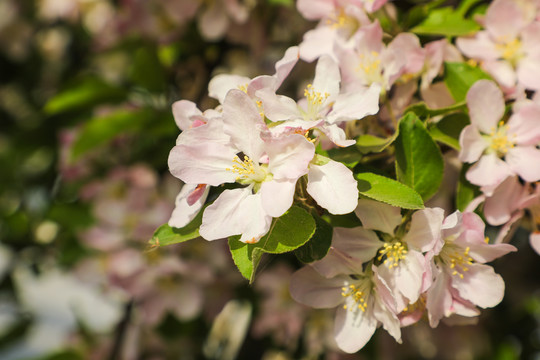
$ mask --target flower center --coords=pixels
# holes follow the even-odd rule
[[[380,54],[374,50],[369,53],[365,54],[359,54],[359,63],[355,70],[359,73],[364,80],[367,85],[374,83],[383,83],[382,74]]]
[[[367,311],[366,310],[368,305],[366,299],[369,295],[366,290],[361,288],[363,287],[350,284],[352,285],[342,287],[342,291],[341,295],[345,298],[350,298],[354,304],[354,306],[350,308],[347,304],[343,306],[344,309],[348,309],[352,311],[359,309],[363,312]]]
[[[400,260],[404,259],[408,251],[405,244],[399,241],[392,243],[385,243],[383,248],[379,250],[379,255],[377,259],[381,261],[385,258],[383,263],[387,265],[389,269],[396,268],[399,264]]]
[[[468,266],[473,264],[473,259],[469,255],[470,247],[467,247],[464,249],[455,245],[446,245],[441,252],[439,256],[442,261],[453,270],[452,275],[454,276],[458,276],[463,280],[463,273],[469,270]]]
[[[322,107],[324,107],[326,101],[330,94],[326,92],[324,94],[318,91],[313,88],[312,84],[308,84],[304,91],[304,95],[308,103],[307,108],[307,112],[305,116],[305,120],[314,120],[319,117],[319,113]]]
[[[235,180],[240,183],[245,185],[255,183],[260,183],[264,181],[269,174],[266,170],[266,165],[260,165],[254,162],[249,156],[245,155],[242,160],[236,155],[232,160],[233,165],[232,168],[226,168],[226,171],[230,171],[238,174],[239,175]]]
[[[507,153],[509,149],[513,148],[515,145],[513,141],[509,140],[507,132],[507,125],[503,125],[503,123],[501,120],[497,129],[493,128],[489,135],[491,140],[490,147],[492,151],[496,152],[499,157],[503,157]]]
[[[334,29],[344,29],[348,30],[351,36],[357,30],[360,24],[359,24],[358,20],[352,17],[347,15],[342,8],[340,8],[331,14],[326,20],[327,25]]]
[[[509,41],[505,39],[499,39],[495,46],[497,50],[500,54],[502,58],[510,62],[515,66],[517,61],[522,57],[522,45],[520,40],[516,38],[512,39],[514,40]]]

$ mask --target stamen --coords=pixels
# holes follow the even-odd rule
[[[403,243],[399,241],[392,243],[385,243],[383,248],[379,250],[379,255],[377,259],[380,261],[385,257],[384,264],[388,264],[389,269],[396,268],[399,264],[400,260],[404,259],[408,251]]]
[[[362,312],[366,311],[368,305],[365,298],[367,294],[364,293],[360,288],[352,284],[347,287],[343,287],[341,295],[344,297],[351,297],[356,304],[356,309],[360,309]],[[346,304],[342,308],[347,309],[348,308]],[[356,310],[354,308],[350,310]]]
[[[452,275],[455,276],[459,276],[462,280],[464,276],[463,273],[469,271],[468,265],[472,265],[474,260],[469,256],[470,247],[466,247],[465,250],[457,246],[453,245],[449,245],[444,247],[441,253],[440,257],[449,267],[449,268],[453,270]]]
[[[490,134],[491,140],[490,149],[495,152],[496,152],[499,157],[505,156],[509,149],[516,147],[514,141],[510,140],[507,131],[508,126],[504,125],[504,121],[500,121],[497,128],[492,128]],[[516,136],[514,133],[514,139]]]

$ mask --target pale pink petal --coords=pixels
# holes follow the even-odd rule
[[[233,147],[212,143],[202,143],[197,146],[177,145],[170,152],[168,160],[169,171],[176,177],[189,184],[207,184],[213,186],[234,182],[238,174],[225,169],[232,168],[234,159],[236,155],[236,151]]]
[[[468,266],[468,271],[463,272],[463,279],[457,275],[452,275],[452,287],[458,290],[459,294],[463,299],[468,300],[480,307],[487,308],[496,306],[502,299],[504,295],[505,284],[500,275],[496,274],[491,266],[480,264],[473,264]]]
[[[212,78],[208,86],[208,95],[213,98],[218,100],[223,105],[227,92],[232,89],[239,89],[239,87],[248,85],[251,79],[247,77],[243,76],[226,74],[221,74]]]
[[[293,46],[288,48],[285,53],[282,59],[279,60],[275,65],[276,72],[274,76],[276,77],[275,89],[279,88],[282,83],[289,74],[294,66],[295,66],[299,59],[299,46]]]
[[[467,94],[467,102],[472,125],[476,126],[483,133],[488,134],[495,129],[499,121],[504,114],[505,106],[502,92],[494,82],[487,80],[479,80],[472,85]]]
[[[351,170],[341,163],[330,160],[327,164],[320,166],[311,164],[308,173],[308,178],[307,191],[320,206],[326,209],[333,214],[346,214],[351,212],[357,207],[358,201],[358,195],[357,182],[354,178]]]
[[[311,266],[306,266],[292,274],[290,282],[290,294],[294,300],[303,304],[316,308],[332,308],[337,306],[342,303],[344,299],[341,293],[347,277],[336,277],[329,279],[323,278]]]
[[[336,342],[339,348],[345,352],[350,353],[354,353],[361,349],[371,338],[375,331],[378,323],[372,313],[373,309],[367,310],[366,312],[358,311],[356,312],[338,307],[336,315],[334,327],[334,334]],[[373,306],[372,304],[368,304],[368,306]]]
[[[334,1],[330,0],[298,0],[296,4],[298,10],[302,15],[305,18],[309,20],[317,20],[322,19],[327,17],[334,12],[335,8]]]
[[[186,130],[190,128],[193,121],[192,116],[201,116],[202,112],[198,109],[196,104],[190,101],[184,100],[180,100],[173,103],[172,108],[174,119],[178,127],[182,130]]]
[[[314,91],[320,92],[322,94],[329,94],[327,100],[329,102],[334,101],[339,92],[341,78],[339,68],[337,62],[327,55],[322,55],[319,59],[316,66],[314,79],[312,84]]]
[[[403,241],[407,243],[408,246],[423,252],[430,250],[441,237],[441,231],[444,218],[444,210],[440,208],[426,208],[415,212],[412,216],[411,225],[407,234],[403,237]]]
[[[362,262],[336,247],[332,246],[326,256],[322,259],[311,264],[321,275],[327,278],[331,278],[340,275],[357,274],[363,272],[362,266]],[[351,244],[354,249],[362,249],[364,244],[363,243],[365,239],[356,239],[358,243]],[[369,249],[372,244],[368,243],[364,246]],[[334,228],[334,235],[335,237],[335,232],[337,228]],[[347,243],[342,246],[346,247]],[[363,258],[368,256],[362,255]]]
[[[408,299],[410,303],[414,303],[419,299],[424,272],[425,274],[426,263],[422,254],[410,248],[404,259],[400,261],[398,267],[392,269],[395,273],[395,277],[398,290]]]
[[[466,179],[473,184],[482,187],[496,187],[509,176],[515,175],[514,173],[507,163],[500,159],[494,154],[490,154],[488,155],[483,155],[478,162],[473,165],[466,173]],[[491,192],[485,194],[490,196]]]
[[[269,159],[269,166],[268,170],[273,174],[274,179],[297,179],[307,173],[309,164],[315,154],[315,146],[303,136],[298,134],[292,134],[294,135],[284,136],[278,138],[270,139],[265,142],[265,149]]]
[[[379,99],[381,88],[379,84],[372,84],[369,88],[363,91],[358,91],[338,96],[332,108],[332,111],[328,114],[327,119],[328,123],[332,124],[337,122],[361,119],[366,116],[376,114],[379,110]]]
[[[223,106],[223,131],[230,136],[232,141],[238,148],[252,159],[259,159],[263,153],[264,143],[260,137],[261,131],[265,130],[266,126],[260,115],[258,110],[254,102],[247,94],[242,91],[233,89],[227,93]]]
[[[540,55],[540,22],[536,21],[526,27],[521,33],[521,37],[522,47],[523,51],[527,54],[528,57],[538,58]]]
[[[360,29],[355,36],[356,44],[356,49],[360,54],[365,53],[369,53],[374,51],[381,54],[384,48],[384,45],[382,41],[383,36],[383,32],[379,22],[377,20],[370,24],[365,26]]]
[[[508,39],[509,42],[516,37],[526,24],[521,8],[516,1],[507,1],[503,0],[501,1],[494,1],[488,8],[485,19],[485,28],[489,31],[493,38],[499,38]]]
[[[425,45],[426,69],[424,70],[424,74],[422,74],[422,89],[428,87],[439,73],[443,64],[444,56],[444,52],[448,44],[448,40],[444,39],[439,40],[430,42]]]
[[[467,57],[476,59],[487,60],[496,60],[499,56],[499,52],[496,47],[488,32],[486,31],[479,31],[474,37],[464,38],[458,38],[456,41],[456,45]]]
[[[296,183],[296,179],[291,180],[289,179],[284,179],[282,180],[278,180],[266,181],[262,183],[259,192],[261,196],[262,204],[263,208],[267,214],[273,217],[278,217],[284,214],[292,205]]]
[[[251,187],[238,189],[227,190],[222,193],[214,203],[204,210],[202,224],[199,231],[201,236],[207,240],[216,240],[230,236],[242,234],[240,241],[252,243],[257,241],[268,232],[272,221],[272,217],[266,214],[263,209],[260,195],[256,194],[251,194]]]
[[[411,33],[400,33],[394,38],[388,46],[387,49],[391,51],[396,51],[407,59],[404,69],[404,73],[415,74],[423,69],[426,58],[426,51],[421,47],[420,42],[417,36]],[[441,52],[441,63],[442,61],[442,50]],[[440,62],[437,71],[437,73],[440,67]]]
[[[509,150],[506,156],[506,161],[509,167],[523,179],[528,182],[534,182],[540,180],[540,150],[533,146],[518,146]]]
[[[534,232],[533,234],[532,232],[529,238],[529,239],[531,247],[540,255],[540,232]]]
[[[512,176],[503,181],[494,191],[492,196],[486,198],[484,206],[484,214],[486,219],[489,224],[497,226],[505,223],[510,220],[511,215],[517,208],[518,201],[523,193],[523,189],[516,176]]]
[[[494,241],[495,244],[507,243],[512,237],[517,229],[519,222],[525,214],[524,210],[519,210],[514,212],[511,218],[502,226],[497,235]]]
[[[450,277],[443,271],[438,270],[438,273],[432,287],[428,290],[427,295],[426,308],[428,312],[428,317],[430,325],[433,328],[437,327],[441,319],[446,316],[450,315],[450,310],[452,303],[452,296],[449,289],[450,285]]]
[[[461,149],[459,155],[459,160],[463,162],[473,163],[477,161],[483,153],[485,149],[490,145],[483,137],[478,130],[476,126],[472,125],[467,125],[462,131],[459,138],[460,145]]]
[[[175,201],[175,207],[168,222],[171,227],[181,228],[187,225],[199,212],[206,200],[210,187],[204,185],[203,192],[196,202],[189,204],[188,199],[191,193],[197,189],[199,185],[184,184]]]
[[[267,88],[263,88],[263,89],[256,91],[256,96],[262,101],[264,113],[265,116],[272,121],[279,121],[297,119],[302,119],[303,116],[298,107],[297,103],[292,99],[288,97],[280,95],[276,95],[274,90]]]
[[[388,234],[394,235],[394,229],[402,222],[401,209],[390,205],[373,200],[367,199],[359,199],[357,208],[355,209],[355,213],[362,222],[363,228],[381,231]]]
[[[540,90],[540,54],[536,58],[530,57],[523,59],[516,70],[518,83],[527,89],[536,91]]]
[[[372,279],[374,286],[374,302],[373,315],[378,321],[382,323],[384,329],[399,343],[401,343],[401,333],[399,320],[397,316],[397,306],[395,297],[390,288],[383,278],[378,273],[378,268],[372,265],[373,275]]]
[[[334,229],[332,245],[333,248],[353,258],[360,263],[364,263],[374,258],[378,250],[382,247],[383,243],[378,237],[375,232],[366,229],[362,227],[350,228],[335,227]]]
[[[534,103],[530,103],[522,106],[511,116],[507,124],[507,133],[509,137],[509,140],[520,145],[535,145],[540,143],[540,123],[538,119],[540,119],[540,105]]]
[[[491,61],[492,60],[483,62],[481,66],[483,70],[487,72],[504,88],[513,88],[516,84],[517,76],[515,71],[512,65],[508,61],[504,60],[499,60]]]
[[[476,261],[480,263],[484,263],[492,261],[498,258],[511,252],[517,251],[517,248],[512,245],[508,244],[485,244],[473,244],[469,245],[469,255]]]
[[[334,51],[334,43],[338,36],[337,30],[329,26],[321,26],[319,27],[308,31],[304,34],[302,43],[299,46],[301,59],[307,62],[311,62],[325,54],[335,58]]]
[[[344,130],[334,123],[330,125],[322,125],[317,128],[322,131],[328,138],[331,141],[335,144],[340,147],[347,147],[356,144],[356,140],[347,140]]]

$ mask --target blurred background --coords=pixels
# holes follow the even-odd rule
[[[250,76],[274,73],[274,65],[288,47],[300,43],[303,34],[317,24],[302,19],[292,0],[0,0],[0,360],[142,359],[490,359],[540,359],[540,260],[527,244],[527,234],[517,231],[514,244],[521,250],[493,263],[506,282],[506,297],[498,307],[483,311],[477,325],[431,328],[424,322],[403,330],[403,345],[396,344],[385,332],[379,332],[359,354],[345,355],[333,344],[333,311],[312,310],[293,302],[288,293],[288,278],[301,265],[292,255],[266,259],[253,286],[249,286],[232,263],[226,241],[207,242],[201,239],[152,250],[147,243],[156,228],[169,220],[181,183],[167,172],[167,157],[179,133],[172,116],[171,103],[182,98],[196,102],[203,111],[218,104],[207,96],[207,83],[215,74],[232,73]],[[282,91],[295,94],[295,82],[312,76],[313,64],[299,64]],[[406,11],[415,1],[394,2],[399,11]]]

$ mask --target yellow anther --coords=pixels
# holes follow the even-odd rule
[[[456,275],[463,279],[463,273],[469,271],[468,265],[473,265],[473,259],[469,256],[470,246],[463,249],[459,247],[452,244],[444,247],[439,257],[448,265],[450,269],[453,269],[452,275],[456,276]]]
[[[387,264],[390,269],[394,268],[398,266],[400,261],[405,258],[405,256],[408,252],[404,244],[399,241],[397,241],[391,244],[389,243],[385,243],[383,248],[379,252],[378,260],[381,261],[385,256],[384,264]]]
[[[248,84],[243,84],[245,85],[238,85],[238,89],[242,91],[247,94],[247,90]]]
[[[354,285],[349,285],[349,287],[344,287],[343,286],[341,295],[344,297],[351,297],[352,299],[356,304],[356,308],[361,310],[363,312],[367,311],[366,310],[368,305],[364,297],[366,297],[365,296],[364,292],[360,290],[360,288]],[[344,305],[344,309],[348,309],[347,305]]]
[[[504,121],[500,121],[497,128],[498,129],[492,128],[490,134],[489,134],[491,138],[490,149],[496,153],[499,157],[503,157],[510,149],[515,147],[515,142],[508,137],[507,130],[508,126],[504,125]]]
[[[499,52],[502,58],[515,64],[522,56],[522,45],[520,40],[516,38],[510,41],[503,38],[499,39],[495,45],[496,48]]]

